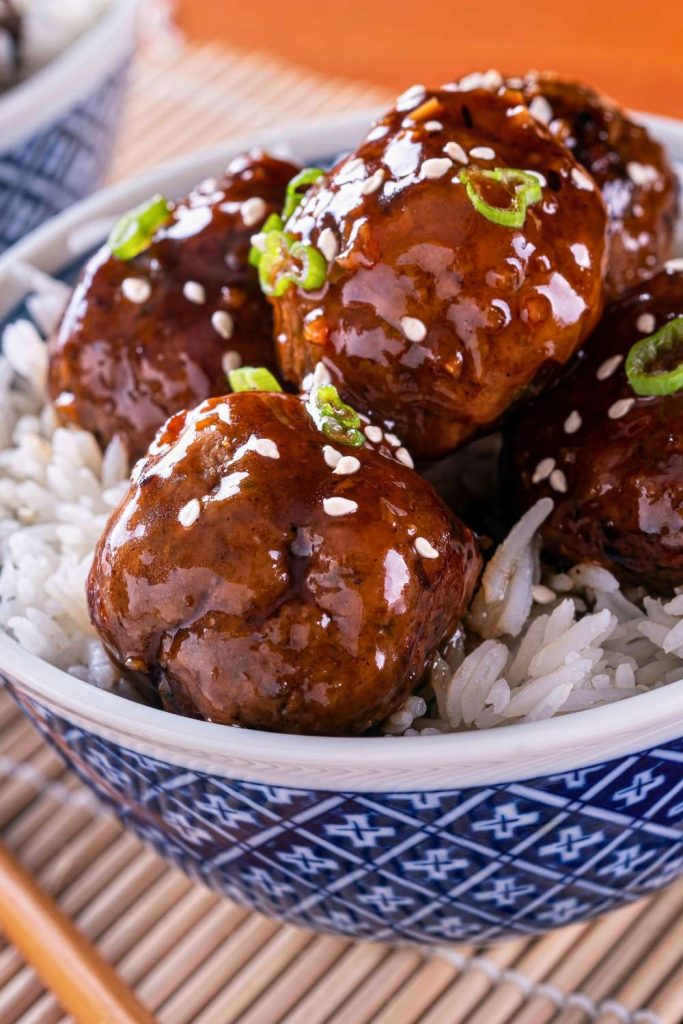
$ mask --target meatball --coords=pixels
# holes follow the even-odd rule
[[[683,309],[683,272],[671,269],[629,290],[611,306],[570,373],[523,415],[508,436],[506,474],[521,503],[528,506],[545,495],[554,498],[555,508],[542,530],[545,552],[562,562],[595,561],[613,570],[623,581],[665,590],[683,582],[683,389],[660,395],[638,396],[625,373],[625,359],[634,344],[674,321],[673,336],[659,358],[666,369],[683,362]]]
[[[255,151],[233,160],[220,180],[207,180],[174,207],[167,223],[155,233],[152,245],[131,259],[119,259],[104,245],[87,264],[60,325],[50,344],[50,391],[60,418],[91,430],[103,446],[116,434],[123,436],[133,457],[142,456],[160,426],[175,412],[226,390],[225,366],[241,362],[273,366],[272,314],[260,291],[256,274],[248,262],[251,235],[270,214],[281,209],[287,184],[297,169],[291,164]]]
[[[297,382],[321,358],[343,395],[356,406],[395,426],[413,453],[422,458],[439,457],[497,421],[503,412],[568,360],[600,316],[607,214],[599,191],[566,150],[529,113],[519,92],[426,90],[417,87],[400,97],[393,109],[376,123],[360,146],[311,187],[286,225],[287,235],[325,255],[328,265],[325,283],[316,291],[273,287],[278,355],[285,378]]]
[[[588,170],[600,188],[607,205],[609,220],[608,258],[606,285],[608,297],[615,297],[626,288],[652,275],[671,256],[678,208],[678,179],[661,146],[651,138],[646,128],[636,123],[618,106],[606,97],[587,87],[547,73],[533,73],[523,79],[523,91],[533,114],[549,125],[551,133],[569,148],[576,160]]]
[[[319,430],[308,411],[312,398],[247,391],[207,400],[193,411],[178,413],[161,429],[147,457],[137,465],[128,494],[112,516],[96,552],[88,586],[90,615],[114,661],[125,670],[140,673],[156,688],[166,709],[218,722],[285,732],[325,734],[360,734],[392,713],[416,686],[436,645],[456,624],[470,598],[481,565],[475,540],[420,476],[367,440],[358,448],[332,441]],[[383,436],[376,426],[367,432],[379,442]]]

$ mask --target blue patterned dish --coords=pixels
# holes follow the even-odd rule
[[[135,24],[139,0],[114,0],[110,9],[81,38],[58,57],[0,98],[0,252],[70,205],[92,192],[101,185],[109,165],[125,87],[126,75],[135,44]]]
[[[592,917],[661,887],[683,873],[683,681],[612,705],[545,722],[515,725],[487,732],[411,738],[327,738],[273,735],[181,719],[94,688],[25,653],[16,643],[0,633],[0,674],[16,701],[66,761],[132,829],[171,862],[218,891],[263,912],[313,929],[363,939],[428,943],[455,941],[479,942],[532,933]],[[24,260],[51,274],[61,272],[93,221],[105,232],[107,220],[156,191],[178,195],[204,175],[217,172],[232,153],[257,140],[266,146],[285,141],[303,163],[352,147],[367,123],[367,113],[323,125],[285,132],[198,155],[101,194],[64,213],[0,258],[0,318],[7,320],[24,291],[11,266]],[[683,156],[683,126],[652,119],[651,125],[677,157]]]

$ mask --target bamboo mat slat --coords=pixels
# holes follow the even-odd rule
[[[574,925],[544,938],[515,940],[486,950],[464,946],[432,951],[396,949],[311,934],[267,919],[214,895],[168,866],[117,823],[62,765],[4,693],[0,692],[0,828],[3,840],[164,1024],[529,1024],[683,1024],[683,882],[645,902],[631,905],[595,923]],[[136,66],[111,178],[120,179],[178,155],[290,119],[323,117],[376,103],[387,97],[374,88],[324,77],[283,63],[269,54],[233,50],[213,44],[192,47],[174,44],[141,54]],[[0,1024],[71,1024],[52,994],[45,991],[33,969],[0,936]]]

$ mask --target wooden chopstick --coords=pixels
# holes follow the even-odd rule
[[[0,845],[0,928],[37,972],[43,982],[55,995],[65,1010],[80,1024],[155,1024],[155,1019],[96,950],[10,853]]]

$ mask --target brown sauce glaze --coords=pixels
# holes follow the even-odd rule
[[[606,283],[608,298],[614,298],[628,287],[654,274],[672,254],[679,199],[678,179],[663,149],[650,135],[646,128],[636,123],[614,102],[586,86],[545,73],[540,75],[530,74],[524,80],[523,92],[527,100],[549,126],[551,133],[568,147],[577,161],[587,169],[601,189],[609,213],[609,253]],[[537,97],[542,97],[546,104],[539,103]]]
[[[360,449],[331,444],[314,425],[301,397],[241,391],[172,417],[134,473],[128,495],[112,516],[96,552],[88,589],[90,614],[110,654],[124,670],[141,673],[156,686],[166,708],[214,721],[283,732],[330,734],[360,734],[392,713],[416,686],[436,645],[456,624],[467,606],[481,562],[473,534],[452,515],[427,482],[368,442]],[[360,463],[345,475],[332,471],[328,446]]]
[[[683,271],[663,271],[649,281],[632,288],[608,308],[603,319],[569,374],[534,405],[509,431],[505,470],[508,489],[516,494],[518,505],[526,506],[547,495],[555,500],[555,509],[542,531],[546,553],[564,563],[595,560],[613,570],[624,581],[663,590],[680,584],[683,579],[683,390],[666,396],[638,397],[629,384],[623,363],[632,345],[683,313]]]
[[[298,169],[293,165],[256,151],[232,160],[222,179],[206,181],[175,206],[169,224],[157,231],[152,246],[129,261],[119,260],[104,245],[87,264],[56,334],[50,342],[50,391],[61,419],[91,430],[103,446],[117,433],[125,439],[133,457],[141,456],[168,415],[226,390],[225,356],[253,365],[274,366],[271,312],[259,289],[256,273],[247,261],[251,236],[270,214],[281,210],[286,185]]]
[[[397,106],[375,124],[360,147],[311,187],[286,227],[297,237],[319,248],[328,258],[328,277],[320,292],[310,293],[291,287],[275,303],[277,353],[286,379],[297,383],[321,358],[348,402],[395,426],[412,452],[420,458],[436,458],[493,425],[511,405],[534,391],[573,354],[599,318],[604,276],[606,212],[599,190],[568,153],[529,113],[519,92],[431,90],[419,88],[399,98]],[[544,181],[542,201],[528,208],[523,227],[512,228],[493,223],[476,211],[457,175],[465,166],[490,170],[500,166],[538,172]],[[486,200],[506,206],[512,195],[490,183]]]

